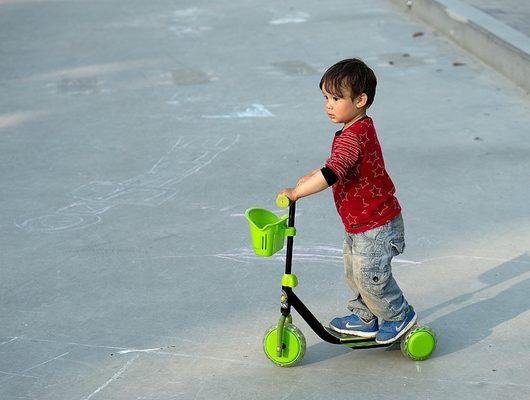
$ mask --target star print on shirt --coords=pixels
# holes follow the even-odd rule
[[[386,168],[380,144],[374,126],[369,119],[352,125],[350,129],[341,137],[336,136],[333,140],[330,157],[326,162],[326,166],[334,171],[338,179],[332,186],[333,196],[337,210],[347,232],[352,233],[358,233],[379,226],[398,214],[400,208],[398,200],[394,197],[395,189]]]
[[[375,228],[378,224],[378,222],[374,222],[376,221],[373,222],[369,225],[371,229]]]
[[[377,187],[378,186],[373,185],[372,189],[370,191],[372,194],[373,198],[376,198],[381,196],[381,188]]]
[[[365,143],[366,142],[368,141],[368,134],[365,132],[359,135],[361,142]]]
[[[380,176],[384,176],[385,169],[384,168],[381,164],[378,163],[376,167],[373,170],[374,174],[373,177],[375,178]]]
[[[364,198],[362,198],[363,204],[363,209],[362,214],[367,214],[367,208],[369,205]]]
[[[343,202],[345,202],[349,200],[349,192],[343,187],[339,194]]]
[[[358,217],[356,216],[352,216],[351,213],[348,213],[348,215],[346,217],[347,222],[351,225],[357,225],[358,223]]]
[[[383,216],[385,213],[387,209],[388,211],[389,206],[387,205],[385,205],[379,212],[378,210],[378,214],[381,216]]]
[[[369,163],[373,166],[374,165],[379,161],[379,157],[378,156],[377,151],[373,151],[375,152],[369,153],[369,157],[367,159],[367,163]]]
[[[363,189],[369,185],[369,181],[367,177],[365,177],[361,179],[360,182],[359,186]]]

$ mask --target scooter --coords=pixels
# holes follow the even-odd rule
[[[389,344],[379,344],[375,340],[351,335],[341,334],[323,325],[319,321],[296,295],[293,290],[298,285],[298,279],[292,272],[293,243],[296,230],[294,226],[296,202],[291,202],[287,196],[279,195],[276,200],[276,204],[281,208],[289,207],[289,213],[280,217],[270,211],[262,208],[250,208],[246,210],[245,215],[249,223],[251,239],[254,251],[257,255],[269,257],[281,250],[287,236],[287,242],[285,272],[281,279],[282,289],[280,299],[280,316],[277,324],[272,326],[264,335],[263,348],[266,355],[272,362],[281,367],[289,367],[298,363],[304,356],[306,349],[306,341],[304,335],[292,322],[291,308],[294,308],[316,334],[323,340],[330,343],[344,345],[352,349],[362,349],[394,346],[396,342]],[[401,351],[407,357],[415,361],[426,360],[432,353],[436,346],[436,336],[433,330],[427,326],[416,324],[399,339]]]

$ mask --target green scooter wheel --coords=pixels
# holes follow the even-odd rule
[[[283,330],[283,347],[280,355],[278,355],[277,348],[277,341],[278,329],[277,325],[272,326],[264,335],[263,344],[263,348],[266,355],[272,362],[281,367],[289,367],[294,365],[302,359],[305,353],[306,347],[306,341],[302,332],[295,326],[289,323],[285,323]]]
[[[415,361],[419,361],[427,359],[433,352],[436,346],[436,336],[433,330],[427,326],[415,326],[402,338],[400,346],[402,353],[407,357]]]

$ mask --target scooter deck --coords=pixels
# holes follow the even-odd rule
[[[388,344],[380,344],[376,342],[374,338],[365,338],[357,336],[344,334],[337,332],[330,328],[324,325],[325,330],[330,334],[339,339],[341,343],[351,348],[365,348],[384,347],[388,347],[394,343]]]

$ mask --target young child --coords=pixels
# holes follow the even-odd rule
[[[331,186],[337,211],[346,229],[343,250],[345,278],[354,294],[347,307],[353,314],[343,317],[337,317],[330,322],[330,328],[338,332],[375,339],[377,343],[385,344],[394,342],[415,324],[417,316],[405,299],[391,272],[391,261],[393,257],[403,252],[405,247],[403,223],[400,204],[394,195],[395,188],[386,170],[381,149],[372,120],[366,113],[374,99],[377,81],[373,71],[360,59],[346,59],[330,67],[324,74],[319,85],[324,97],[324,108],[331,122],[344,124],[342,129],[335,133],[331,148],[331,154],[323,168],[315,170],[301,177],[294,188],[283,189],[277,194],[283,194],[293,201],[321,191]]]

